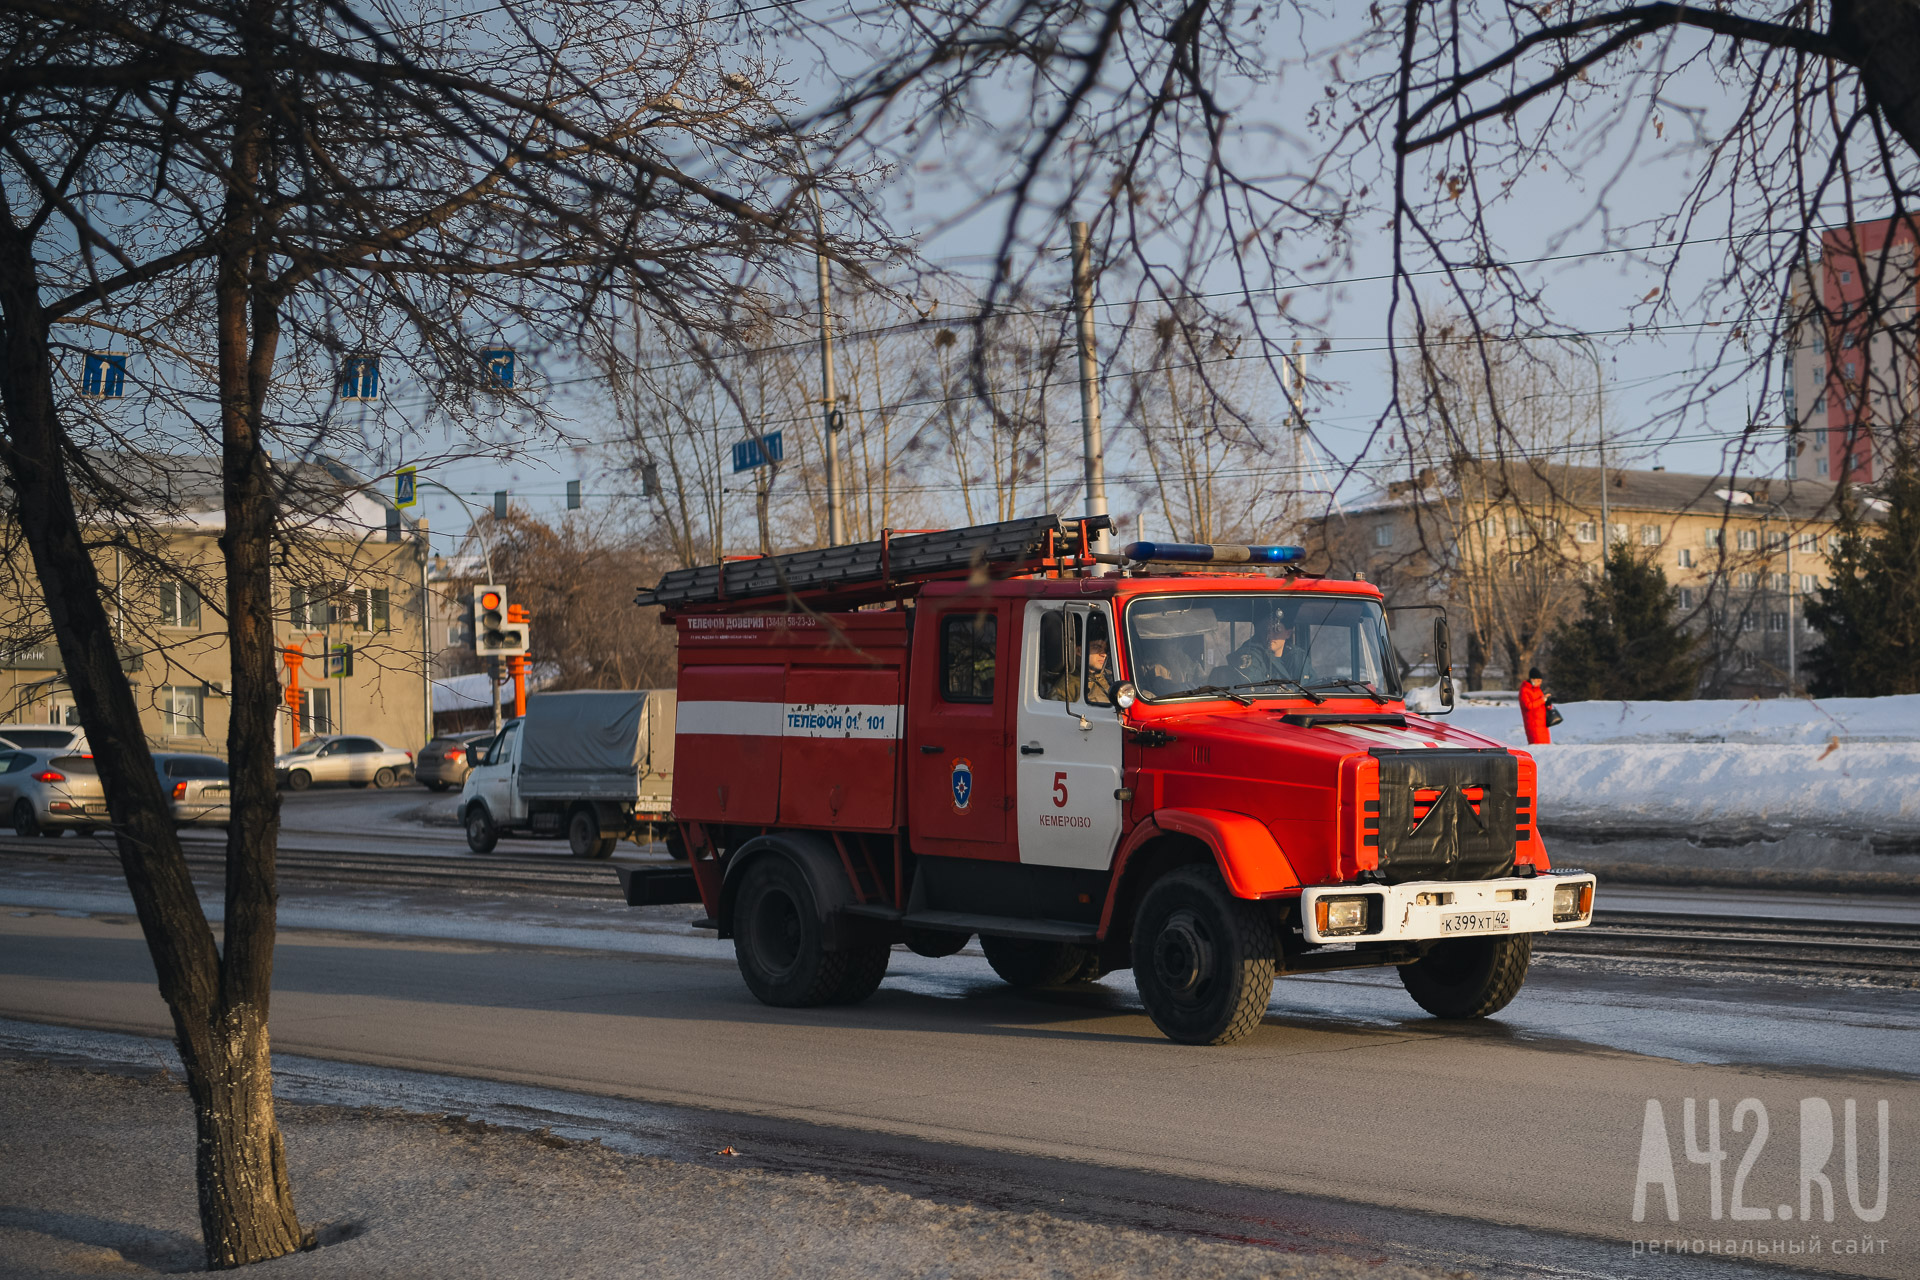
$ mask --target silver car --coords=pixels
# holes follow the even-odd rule
[[[231,820],[229,772],[227,762],[216,757],[196,754],[164,753],[153,756],[156,771],[171,806],[176,825],[223,826]]]
[[[0,767],[0,811],[9,814],[16,835],[58,837],[69,826],[84,833],[109,823],[103,788],[92,757],[59,750],[14,750],[6,752]]]
[[[56,750],[84,754],[88,749],[85,731],[77,726],[37,724],[0,724],[0,737],[9,747],[25,750]]]
[[[308,739],[299,746],[275,758],[276,779],[289,790],[301,791],[316,783],[344,783],[355,786],[390,787],[411,776],[414,762],[410,752],[388,746],[373,738],[354,735],[327,735]]]

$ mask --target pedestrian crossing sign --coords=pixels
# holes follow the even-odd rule
[[[417,491],[415,474],[416,468],[410,465],[401,467],[396,471],[394,503],[395,508],[407,508],[417,504]]]

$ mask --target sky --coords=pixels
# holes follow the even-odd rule
[[[1721,331],[1699,323],[1648,331],[1635,328],[1636,308],[1662,280],[1653,260],[1631,249],[1646,246],[1650,231],[1634,222],[1678,207],[1697,170],[1699,151],[1728,107],[1716,85],[1696,76],[1670,87],[1662,105],[1626,98],[1613,131],[1571,130],[1567,155],[1575,169],[1522,183],[1492,218],[1503,259],[1525,263],[1558,323],[1591,339],[1568,348],[1578,359],[1597,358],[1601,387],[1569,389],[1569,401],[1604,395],[1608,464],[1715,473],[1726,465],[1730,444],[1748,422],[1779,420],[1777,386],[1764,397],[1755,378],[1737,379],[1707,402],[1676,418],[1663,416],[1696,385]],[[1309,373],[1323,384],[1309,412],[1332,472],[1383,460],[1387,451],[1376,431],[1388,392],[1388,283],[1385,229],[1378,218],[1359,232],[1352,259],[1316,288],[1297,291],[1293,314],[1314,317],[1329,349],[1311,359]],[[431,478],[460,496],[424,489],[422,511],[432,519],[436,550],[449,551],[473,512],[490,507],[493,491],[507,490],[516,506],[546,517],[563,514],[568,480],[580,480],[590,519],[635,502],[631,478],[607,472],[608,455],[583,443],[603,433],[607,410],[590,388],[574,384],[554,392],[574,421],[582,441],[558,446],[543,440],[498,459],[471,459],[434,468]],[[999,154],[991,137],[972,136],[922,154],[884,189],[882,200],[897,226],[921,237],[925,257],[961,275],[977,274],[999,240],[1001,205],[972,200],[984,184],[981,159]],[[791,9],[798,24],[786,45],[763,51],[782,60],[801,109],[825,96],[831,70],[857,65],[862,54],[836,39],[850,30],[844,21],[813,21],[845,13],[844,7],[805,0]],[[1297,161],[1311,140],[1289,129],[1321,89],[1316,77],[1297,68],[1277,85],[1248,95],[1238,105],[1245,121],[1283,134]],[[1722,265],[1723,245],[1705,237],[1682,257],[1673,292],[1702,289]],[[1698,132],[1663,129],[1657,142],[1644,126],[1655,112],[1670,120],[1698,118]],[[1305,43],[1324,53],[1348,33],[1335,26],[1306,33]],[[1783,448],[1770,448],[1743,467],[1778,470]],[[1357,474],[1340,491],[1350,499],[1368,484]],[[1585,418],[1589,405],[1569,403],[1569,412]],[[391,465],[397,458],[368,459],[368,465]],[[1594,217],[1603,199],[1609,218]]]

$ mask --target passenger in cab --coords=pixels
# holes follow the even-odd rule
[[[1237,682],[1260,683],[1279,681],[1302,682],[1308,674],[1304,650],[1294,642],[1295,631],[1285,614],[1275,613],[1249,640],[1230,655],[1227,665]]]

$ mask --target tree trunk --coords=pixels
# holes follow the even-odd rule
[[[0,452],[72,693],[101,776],[123,869],[174,1028],[196,1116],[198,1192],[209,1267],[231,1267],[280,1256],[310,1243],[294,1212],[273,1105],[266,1024],[274,927],[272,863],[278,808],[271,791],[271,756],[235,756],[235,833],[265,830],[267,843],[247,843],[240,857],[230,843],[225,961],[196,894],[148,748],[132,689],[121,666],[102,586],[72,494],[63,451],[70,448],[55,414],[48,326],[41,310],[32,250],[0,194],[0,401],[5,407],[5,439]],[[270,819],[264,826],[241,807],[247,797],[257,807],[260,763],[266,764]],[[231,526],[222,543],[231,550],[241,542]],[[237,723],[254,723],[237,709]]]

